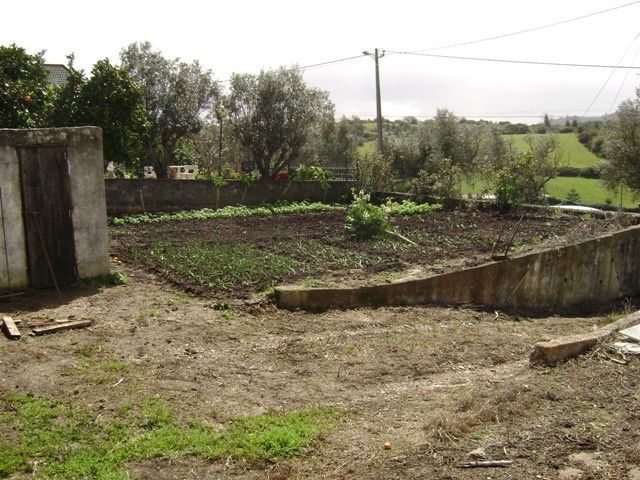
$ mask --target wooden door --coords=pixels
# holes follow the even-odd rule
[[[74,237],[71,210],[69,168],[66,156],[66,147],[62,146],[18,147],[22,186],[23,214],[26,236],[30,285],[37,288],[47,288],[75,283],[77,278]]]

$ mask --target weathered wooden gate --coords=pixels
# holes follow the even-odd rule
[[[67,159],[67,150],[65,146],[40,146],[36,147],[18,147],[18,151],[22,189],[22,203],[27,247],[28,267],[31,287],[46,288],[71,284],[77,281],[76,259],[70,189],[69,166]]]

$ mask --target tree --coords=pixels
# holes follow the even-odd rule
[[[331,115],[324,119],[316,123],[312,128],[307,145],[302,155],[301,163],[307,163],[325,168],[334,169],[342,169],[343,173],[353,166],[357,148],[357,141],[352,133],[352,129],[350,121],[343,117],[339,122],[335,122]]]
[[[48,82],[48,74],[44,67],[43,52],[31,55],[24,49],[13,44],[7,47],[0,45],[0,128],[34,128],[46,126],[48,113],[50,106],[51,94]]]
[[[551,126],[550,118],[549,118],[548,114],[545,113],[544,116],[544,126],[548,128]]]
[[[150,42],[134,43],[122,50],[120,55],[123,69],[142,87],[143,102],[149,121],[149,131],[145,139],[144,156],[146,162],[153,165],[159,177],[166,177],[166,167],[176,159],[176,151],[181,139],[188,135],[197,133],[203,126],[203,113],[211,109],[213,103],[219,94],[218,84],[214,81],[210,70],[203,70],[197,61],[190,63],[182,62],[178,59],[166,59],[160,51],[154,51]]]
[[[259,75],[241,74],[234,74],[231,79],[230,92],[226,102],[233,133],[239,142],[247,151],[264,180],[274,179],[282,169],[298,162],[313,125],[323,118],[333,117],[333,105],[329,100],[327,93],[307,86],[298,68],[281,68],[275,70],[263,71]]]
[[[623,101],[619,106],[616,112],[604,127],[604,153],[606,159],[603,163],[602,176],[606,186],[612,188],[624,185],[636,192],[640,192],[640,89],[637,89],[637,99]]]
[[[91,125],[101,127],[103,132],[103,144],[105,165],[111,161],[122,164],[129,168],[141,167],[138,162],[142,147],[142,142],[147,130],[147,121],[140,88],[126,72],[118,67],[111,65],[108,59],[98,61],[93,67],[90,79],[85,79],[83,72],[75,70],[70,63],[71,74],[66,84],[58,90],[55,106],[51,119],[52,126],[74,126]]]
[[[546,183],[557,175],[561,156],[557,140],[552,134],[541,137],[534,137],[530,136],[524,139],[529,148],[527,152],[521,152],[513,148],[505,148],[494,146],[492,150],[501,152],[500,161],[490,159],[485,165],[487,177],[491,179],[491,183],[494,188],[496,196],[496,201],[499,207],[506,210],[523,202],[536,202],[542,197]],[[505,140],[493,137],[492,142],[499,142]]]

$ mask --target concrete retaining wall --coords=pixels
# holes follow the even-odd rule
[[[454,272],[431,276],[427,278],[359,288],[323,288],[279,287],[275,291],[277,304],[284,308],[316,311],[332,308],[349,308],[365,306],[436,304],[468,304],[538,311],[587,310],[602,303],[640,292],[640,227],[634,227],[577,244],[531,253]]]
[[[218,192],[213,182],[204,180],[139,180],[105,179],[107,209],[108,215],[115,215],[148,212],[172,211],[188,209],[215,208]],[[247,188],[239,182],[233,180],[220,189],[218,207],[241,204],[252,206],[280,201],[309,201],[346,202],[350,198],[353,182],[343,181],[330,182],[330,188],[325,192],[318,181],[311,181],[271,183],[254,183]]]

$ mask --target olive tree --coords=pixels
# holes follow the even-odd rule
[[[620,104],[616,112],[604,127],[604,149],[605,159],[602,165],[602,174],[606,185],[611,188],[623,185],[636,192],[640,192],[640,89],[637,89],[637,99],[629,99]]]
[[[188,135],[197,133],[203,126],[203,114],[211,108],[219,93],[218,83],[214,81],[210,70],[204,70],[196,60],[189,64],[178,59],[167,59],[148,42],[132,44],[122,50],[120,56],[123,69],[141,86],[143,99],[149,122],[149,131],[145,140],[144,156],[147,163],[152,164],[160,177],[166,176],[166,169],[176,158],[176,152],[182,139]]]
[[[233,134],[254,162],[263,180],[274,179],[281,170],[299,161],[312,128],[317,122],[328,117],[333,117],[333,106],[328,97],[328,93],[306,85],[302,75],[298,69],[282,67],[274,70],[262,71],[259,75],[243,74],[234,74],[231,79],[230,90],[226,103]]]

